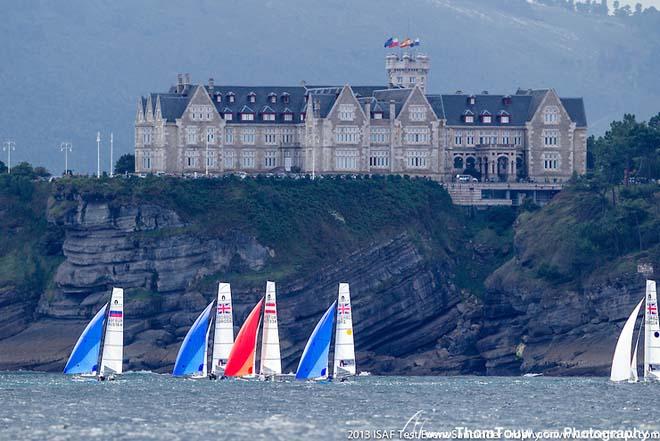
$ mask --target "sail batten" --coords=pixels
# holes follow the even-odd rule
[[[321,378],[326,378],[328,375],[328,360],[330,341],[331,341],[336,305],[336,300],[325,313],[321,319],[317,324],[306,345],[299,363],[296,374],[296,379],[301,380]]]
[[[245,322],[241,328],[237,336],[228,358],[225,370],[223,374],[230,377],[237,376],[246,376],[255,374],[254,369],[257,334],[261,317],[261,309],[263,302],[262,298],[249,314]]]
[[[337,323],[335,337],[334,361],[333,376],[351,376],[356,374],[356,370],[352,316],[350,293],[350,288],[348,283],[340,283],[339,288],[337,310]]]
[[[183,341],[179,350],[172,375],[177,376],[194,375],[201,376],[206,374],[207,351],[211,310],[216,301],[212,301],[197,318],[188,332]]]
[[[263,330],[261,352],[260,369],[260,373],[264,375],[279,375],[282,373],[278,326],[277,313],[276,290],[274,282],[267,281],[264,311]]]
[[[615,350],[611,370],[610,381],[625,381],[631,379],[631,361],[632,357],[631,350],[635,324],[639,311],[645,299],[642,299],[636,307],[625,323],[620,335]]]
[[[86,327],[76,343],[65,366],[64,371],[65,374],[89,374],[96,373],[100,349],[101,340],[104,326],[106,310],[108,305],[107,302],[95,315]]]
[[[213,346],[211,372],[216,375],[223,374],[234,342],[233,320],[231,288],[229,283],[218,283],[218,289]]]

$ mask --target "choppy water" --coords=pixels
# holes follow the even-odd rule
[[[360,377],[350,382],[322,384],[291,382],[257,382],[174,379],[168,376],[146,373],[130,373],[113,382],[98,383],[93,380],[82,380],[55,374],[33,373],[0,373],[0,439],[60,439],[65,440],[112,439],[178,439],[182,440],[241,439],[293,440],[298,439],[349,439],[349,434],[378,437],[377,430],[392,429],[397,433],[415,413],[422,411],[414,421],[423,422],[425,430],[438,431],[459,427],[490,429],[498,426],[513,429],[562,429],[566,427],[605,429],[624,428],[659,429],[657,409],[660,385],[644,384],[611,384],[605,379],[453,377]]]

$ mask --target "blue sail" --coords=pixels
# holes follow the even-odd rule
[[[334,321],[336,300],[325,313],[315,328],[307,343],[297,369],[296,375],[296,379],[301,380],[326,377],[328,368],[328,356]]]
[[[103,331],[107,305],[106,303],[97,313],[87,326],[79,338],[68,360],[64,369],[64,374],[79,374],[92,373],[97,371],[97,365],[99,356],[100,344]]]
[[[181,376],[193,374],[204,374],[204,368],[209,324],[211,309],[214,302],[211,302],[196,320],[188,332],[179,350],[172,375],[175,376]]]

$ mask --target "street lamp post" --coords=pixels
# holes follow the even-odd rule
[[[100,178],[100,143],[101,139],[100,136],[100,132],[97,132],[97,140],[96,138],[97,144],[97,178]]]
[[[110,177],[113,177],[114,173],[113,172],[114,167],[113,160],[113,134],[111,131],[110,140]]]
[[[60,143],[60,150],[64,152],[65,158],[65,167],[64,176],[68,175],[69,168],[68,167],[68,152],[72,152],[72,143],[70,142],[64,142]]]
[[[16,145],[14,141],[10,140],[8,140],[3,143],[3,151],[7,151],[8,162],[7,164],[8,174],[12,173],[11,172],[11,152],[16,149],[15,148]]]

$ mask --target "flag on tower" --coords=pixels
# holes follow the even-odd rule
[[[412,44],[413,43],[411,39],[410,38],[406,38],[401,42],[399,46],[402,48],[410,47]]]
[[[384,43],[384,47],[386,48],[389,48],[393,41],[393,37],[391,37]]]
[[[420,46],[418,45],[422,44],[420,42],[420,40],[421,39],[417,38],[411,43],[410,47]]]
[[[399,42],[398,38],[391,38],[386,41],[385,46],[387,48],[392,48],[397,47],[399,46]]]

